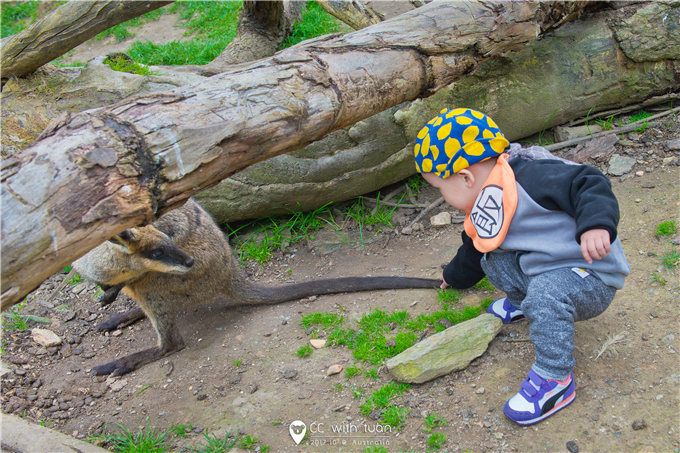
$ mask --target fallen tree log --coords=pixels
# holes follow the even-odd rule
[[[12,305],[52,274],[113,235],[129,227],[154,220],[155,216],[182,204],[190,196],[254,163],[302,147],[336,130],[403,102],[427,96],[472,72],[481,62],[511,50],[582,14],[590,2],[472,2],[464,4],[434,2],[396,18],[341,37],[317,40],[287,49],[270,58],[243,65],[200,83],[165,92],[138,96],[109,107],[63,117],[49,125],[34,144],[2,163],[2,309]]]
[[[126,21],[171,3],[173,1],[145,1],[101,0],[87,2],[69,1],[45,17],[18,33],[3,39],[0,43],[1,56],[1,76],[3,80],[13,77],[19,77],[31,73],[41,66],[62,55],[101,32]]]

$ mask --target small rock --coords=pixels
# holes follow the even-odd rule
[[[29,361],[25,358],[20,356],[11,356],[13,357],[9,357],[9,361],[14,364],[17,365],[21,365],[29,363],[27,362]]]
[[[205,394],[201,394],[197,395],[197,401],[202,401],[206,399],[207,399],[207,395]]]
[[[258,389],[259,388],[258,384],[250,384],[252,385],[248,385],[246,389],[249,394],[251,394],[255,393]]]
[[[413,229],[410,227],[405,227],[401,230],[401,234],[406,235],[411,235],[413,233]]]
[[[119,380],[118,379],[109,377],[106,382],[107,386],[114,392],[118,392],[119,391],[127,385],[128,383],[127,379],[123,379]]]
[[[298,396],[298,399],[306,399],[306,396],[302,393],[301,392]]]
[[[74,311],[68,311],[62,318],[64,322],[67,322],[72,320],[75,319],[76,315],[76,312]]]
[[[670,150],[680,150],[680,137],[679,139],[669,140],[664,143],[666,147]]]
[[[54,308],[54,304],[44,300],[39,300],[38,302],[40,306],[51,309]]]
[[[632,427],[632,429],[635,430],[639,430],[643,429],[647,427],[646,423],[644,419],[637,419],[633,422]]]
[[[233,406],[239,407],[243,406],[246,402],[246,399],[242,397],[237,397],[232,403]]]
[[[298,373],[296,370],[286,370],[284,374],[284,378],[288,379],[292,379],[296,377]]]
[[[453,395],[454,394],[454,390],[450,387],[446,387],[446,391],[449,396]]]
[[[333,365],[328,368],[327,373],[328,376],[340,373],[344,368],[342,365],[336,364],[337,365]]]
[[[656,318],[658,317],[658,313],[656,311],[652,311],[651,310],[650,315],[652,318]]]
[[[599,414],[595,413],[593,414],[591,414],[590,417],[593,421],[598,421],[600,418]]]
[[[641,177],[644,175],[644,171],[637,171],[635,174],[636,176]]]
[[[71,292],[75,294],[79,294],[85,290],[88,284],[87,282],[83,282],[76,285],[72,288]]]
[[[326,343],[326,340],[318,339],[310,339],[310,345],[316,349],[322,348]]]
[[[484,394],[485,390],[485,388],[481,387],[474,392],[477,394]]]
[[[627,157],[623,157],[618,154],[613,154],[609,161],[608,173],[617,176],[621,176],[631,171],[637,160]]]
[[[572,441],[568,441],[566,444],[567,450],[571,453],[577,453],[579,452],[579,448],[577,444],[576,443]]]
[[[445,329],[453,326],[454,324],[449,321],[446,319],[441,319],[437,322],[443,326],[444,326]]]
[[[112,336],[117,337],[123,334],[122,330],[119,329],[114,331],[111,334]]]
[[[431,225],[434,227],[441,227],[446,226],[451,224],[451,214],[448,212],[442,212],[434,216],[433,215],[430,219]]]
[[[644,341],[648,341],[650,337],[650,335],[646,333],[644,333],[641,335],[641,339]]]
[[[36,329],[31,330],[32,337],[35,342],[45,347],[52,347],[60,345],[62,341],[55,333],[49,330],[45,329]]]
[[[667,157],[662,160],[662,166],[667,166],[672,165],[677,163],[677,157]]]
[[[27,373],[26,372],[23,368],[17,368],[14,370],[14,374],[18,376],[23,376]]]
[[[231,385],[235,385],[241,382],[241,376],[240,374],[236,374],[229,379],[228,382]]]
[[[382,410],[380,409],[375,409],[370,413],[369,418],[371,418],[373,420],[377,420],[381,417],[382,413]]]
[[[602,132],[603,128],[599,125],[593,124],[588,125],[572,127],[563,127],[559,126],[554,128],[555,138],[557,142],[561,142]]]
[[[97,320],[98,314],[91,314],[90,316],[85,319],[85,321],[90,322]]]

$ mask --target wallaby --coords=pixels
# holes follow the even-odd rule
[[[228,241],[210,215],[193,199],[189,199],[184,205],[163,215],[155,222],[146,226],[127,230],[94,249],[72,264],[78,273],[108,290],[100,300],[113,301],[120,289],[136,301],[141,307],[114,317],[98,326],[98,331],[111,330],[141,318],[146,314],[157,331],[159,342],[157,347],[147,349],[93,368],[93,375],[122,375],[184,348],[184,342],[175,323],[175,316],[178,311],[190,307],[208,303],[218,297],[226,298],[228,306],[273,304],[323,294],[383,289],[438,288],[440,280],[403,277],[353,277],[326,279],[276,286],[263,286],[248,281],[233,257]]]

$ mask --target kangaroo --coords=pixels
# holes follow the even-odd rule
[[[79,274],[105,288],[104,302],[113,301],[120,290],[135,300],[141,307],[113,317],[98,326],[99,331],[111,330],[147,316],[158,334],[158,345],[93,368],[92,375],[123,375],[184,348],[185,344],[175,323],[176,313],[186,308],[208,303],[218,297],[227,300],[227,306],[272,304],[325,294],[382,289],[437,288],[441,283],[435,279],[400,277],[351,277],[328,279],[276,286],[264,286],[248,281],[233,257],[228,240],[209,214],[192,197],[181,207],[164,214],[152,224],[127,230],[100,245],[73,263],[73,267]]]

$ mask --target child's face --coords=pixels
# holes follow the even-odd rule
[[[448,204],[455,208],[464,211],[467,215],[471,211],[480,189],[476,187],[474,176],[468,170],[461,170],[461,171],[448,177],[443,179],[432,173],[422,173],[423,178],[431,185],[439,190],[446,202]]]

